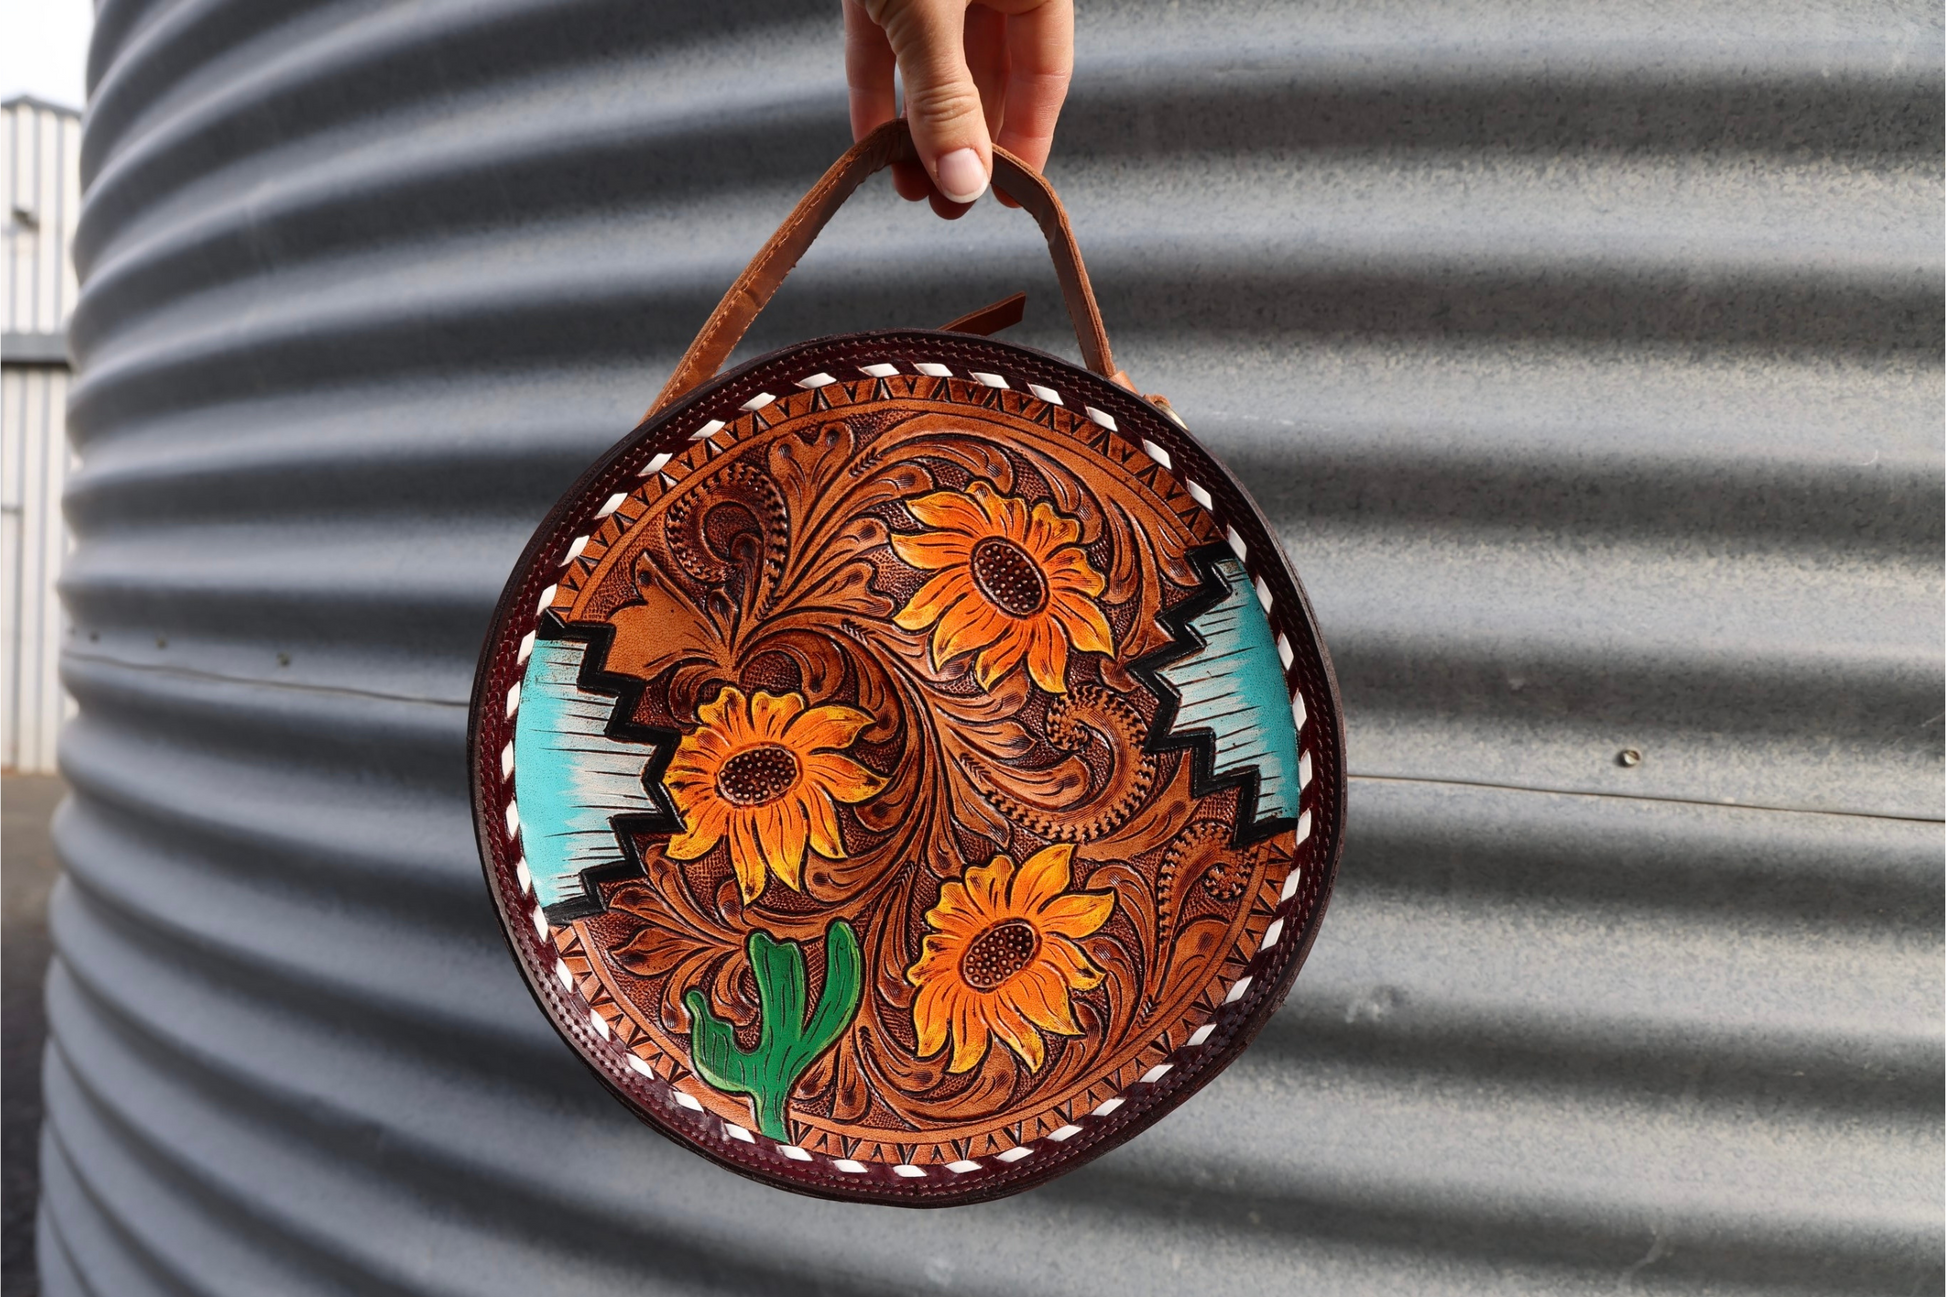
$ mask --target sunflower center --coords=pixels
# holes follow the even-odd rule
[[[967,946],[960,961],[961,976],[967,985],[978,991],[994,991],[1032,963],[1040,944],[1039,934],[1032,924],[1023,919],[1010,919],[988,928],[977,935]]]
[[[736,805],[753,806],[773,801],[790,791],[798,783],[800,768],[796,756],[787,748],[774,744],[766,744],[737,752],[724,761],[717,775],[717,790],[724,800]]]
[[[981,593],[999,610],[1015,617],[1024,617],[1039,611],[1046,602],[1048,591],[1046,578],[1031,556],[1015,543],[1000,537],[986,537],[973,546],[970,557],[971,574]]]

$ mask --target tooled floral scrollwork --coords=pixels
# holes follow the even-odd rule
[[[1213,924],[1235,920],[1262,871],[1262,854],[1188,859],[1177,837],[1225,811],[1199,806],[1182,756],[1143,749],[1156,702],[1126,667],[1169,640],[1157,616],[1197,587],[1187,551],[1218,539],[1180,497],[1159,493],[1141,470],[1025,421],[1003,442],[979,423],[942,412],[900,416],[824,414],[762,425],[705,451],[634,532],[599,615],[616,628],[608,666],[646,681],[638,719],[682,735],[663,777],[684,822],[680,833],[642,844],[652,881],[621,888],[606,920],[626,999],[676,1057],[703,1004],[750,1047],[766,1002],[747,951],[761,951],[784,986],[802,969],[837,968],[832,941],[855,937],[863,974],[853,1022],[790,1082],[790,1109],[834,1123],[888,1123],[906,1132],[952,1126],[1085,1081],[1148,1040],[1220,953]],[[712,1057],[739,1058],[725,1036]]]

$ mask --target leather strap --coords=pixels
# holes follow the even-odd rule
[[[900,118],[878,128],[847,151],[809,191],[728,290],[700,331],[644,418],[650,418],[717,373],[755,319],[835,212],[866,178],[894,162],[917,158],[906,123]],[[1109,343],[1077,244],[1062,204],[1044,177],[998,146],[993,149],[993,183],[1035,217],[1045,236],[1084,360],[1090,369],[1108,380],[1126,383],[1113,364]]]
[[[941,327],[941,331],[971,333],[983,336],[989,336],[1020,323],[1024,316],[1026,292],[1016,292],[1008,297],[984,307],[956,318]]]

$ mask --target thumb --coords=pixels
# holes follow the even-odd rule
[[[979,90],[967,66],[964,42],[965,4],[960,0],[883,0],[873,15],[887,35],[904,81],[904,110],[921,163],[941,193],[953,203],[970,203],[986,191],[991,169],[991,145]]]

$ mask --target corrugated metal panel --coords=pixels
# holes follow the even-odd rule
[[[64,416],[70,380],[65,366],[0,366],[0,650],[0,768],[48,774],[56,770],[56,739],[69,705],[59,678],[59,656],[67,623],[55,589],[68,542],[59,504],[69,465]]]
[[[1257,490],[1309,583],[1343,678],[1356,779],[1341,893],[1291,1003],[1240,1064],[1140,1141],[1041,1191],[983,1207],[923,1215],[796,1200],[725,1175],[633,1124],[558,1043],[518,986],[481,888],[464,799],[464,698],[488,610],[526,533],[581,465],[629,424],[725,282],[845,139],[836,21],[828,5],[108,2],[96,34],[73,423],[87,466],[73,484],[71,801],[57,824],[70,875],[56,899],[42,1254],[50,1293],[754,1291],[1199,1292],[1939,1291],[1941,1283],[1941,75],[1939,13],[1922,5],[1092,5],[1057,162],[1124,364],[1175,404]],[[939,321],[1023,285],[1037,295],[1027,340],[1066,346],[1032,227],[991,205],[947,229],[879,191],[842,216],[750,345],[841,328]]]
[[[81,121],[79,112],[20,95],[0,105],[0,175],[4,175],[8,201],[6,220],[7,261],[4,288],[4,332],[13,336],[60,333],[77,299],[76,276],[69,252],[81,209],[80,182]]]
[[[0,767],[47,774],[55,770],[56,739],[68,702],[59,684],[58,655],[66,622],[55,591],[68,542],[59,505],[70,458],[64,426],[68,386],[64,325],[77,297],[69,247],[80,212],[80,113],[19,96],[0,105],[0,167],[7,193],[5,267],[0,272],[4,333],[0,338]]]

